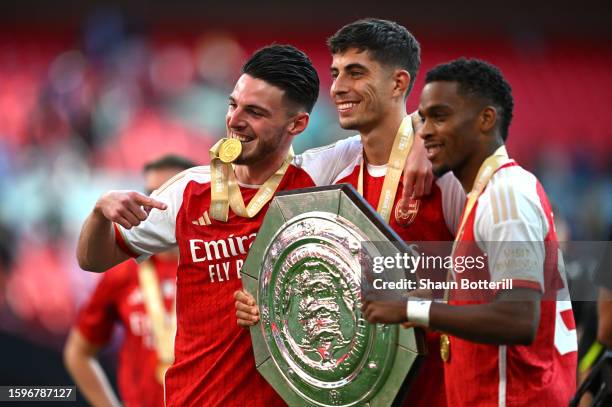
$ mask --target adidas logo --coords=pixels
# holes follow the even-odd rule
[[[211,223],[211,221],[208,215],[207,211],[204,211],[203,214],[199,219],[192,221],[192,224],[197,225],[203,226],[212,224]]]

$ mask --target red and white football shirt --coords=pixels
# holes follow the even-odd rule
[[[430,195],[421,199],[418,203],[418,210],[410,223],[398,221],[396,217],[397,205],[403,193],[403,182],[399,182],[392,213],[389,220],[390,227],[406,242],[432,241],[452,241],[459,222],[465,201],[465,192],[457,179],[450,172],[435,181]],[[427,332],[427,342],[430,355],[424,359],[419,369],[419,373],[412,384],[405,401],[404,405],[414,407],[424,407],[447,406],[444,394],[444,372],[441,359],[438,355],[439,333]],[[339,161],[330,160],[330,165],[340,165],[344,168],[334,180],[335,184],[348,183],[357,188],[363,152],[360,136],[342,140],[342,148]],[[363,176],[363,196],[373,208],[377,208],[387,170],[387,165],[375,166],[367,164]],[[446,275],[445,270],[439,270],[437,275],[430,270],[430,274],[425,277],[435,281],[445,281]],[[316,156],[310,157],[311,152],[303,154],[304,165],[309,168],[309,160],[315,160]],[[321,153],[317,149],[314,154]]]
[[[117,228],[121,233],[116,233],[119,244],[132,255],[144,258],[153,253],[178,245],[180,252],[180,260],[177,276],[177,333],[175,341],[175,362],[166,374],[166,406],[226,406],[230,405],[266,406],[285,405],[282,400],[256,370],[248,329],[239,328],[236,323],[233,292],[242,288],[240,270],[265,216],[268,204],[253,218],[246,218],[235,215],[230,209],[227,223],[210,218],[208,212],[210,205],[210,172],[208,166],[191,168],[175,177],[154,193],[155,198],[169,205],[165,211],[153,210],[146,222],[129,230]],[[313,180],[305,171],[290,165],[277,190],[295,189],[313,186]],[[246,205],[258,190],[255,186],[241,185],[240,189]]]
[[[128,230],[118,227],[117,240],[125,251],[140,259],[178,244],[182,256],[177,278],[177,313],[178,325],[175,346],[175,363],[166,375],[166,400],[169,405],[220,405],[245,403],[249,405],[282,404],[280,399],[256,371],[247,331],[236,327],[233,292],[241,287],[239,271],[264,217],[267,205],[252,219],[241,218],[230,212],[228,223],[218,222],[208,216],[210,201],[210,175],[208,167],[198,167],[186,171],[170,181],[156,193],[156,198],[169,205],[166,211],[153,210],[148,220],[138,227]],[[297,156],[277,189],[283,190],[330,184],[363,153],[359,135]],[[255,195],[256,189],[251,186],[240,185],[246,204]]]
[[[460,183],[452,174],[448,173],[434,182],[431,194],[421,199],[414,220],[408,224],[399,222],[396,218],[396,208],[403,192],[403,182],[399,183],[395,197],[394,208],[389,220],[389,225],[406,242],[431,241],[445,241],[454,240],[454,232],[457,228],[465,201],[465,194]],[[333,184],[348,183],[357,188],[363,151],[360,139],[353,137],[343,142],[351,144],[343,148],[344,155],[341,162],[343,169],[333,181]],[[363,196],[373,208],[377,208],[379,199],[387,170],[387,165],[376,166],[367,164],[363,179]]]
[[[138,276],[138,266],[134,261],[129,260],[104,273],[92,295],[79,314],[75,326],[89,342],[99,346],[105,345],[110,339],[115,323],[119,322],[125,329],[125,336],[120,349],[118,364],[118,384],[120,397],[126,406],[164,406],[163,386],[156,379],[157,358],[150,319],[146,311]],[[173,308],[174,302],[177,259],[165,260],[152,256],[152,261],[158,278],[166,309],[169,313]]]
[[[493,281],[512,280],[514,288],[531,288],[542,292],[540,323],[534,343],[528,346],[481,344],[450,336],[450,362],[445,364],[445,376],[449,406],[566,406],[576,389],[577,342],[574,320],[562,270],[562,259],[559,254],[551,207],[544,190],[534,175],[512,162],[502,167],[495,173],[479,198],[466,223],[463,235],[454,256],[476,256],[487,252],[488,262],[485,268],[454,275],[455,280],[467,279],[471,281],[484,280]],[[451,291],[450,304],[461,305],[492,300],[497,292],[478,292],[486,298],[472,299],[467,291]]]

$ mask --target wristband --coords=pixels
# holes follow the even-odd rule
[[[416,297],[408,297],[406,308],[406,314],[408,321],[420,325],[427,327],[429,326],[429,322],[430,310],[432,301]]]

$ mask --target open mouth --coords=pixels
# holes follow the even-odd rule
[[[233,132],[230,131],[228,137],[232,139],[236,139],[240,141],[242,143],[247,143],[254,140],[254,137],[252,137],[240,134]]]
[[[335,104],[337,105],[337,109],[340,114],[347,113],[351,112],[359,103],[360,102],[343,102]]]
[[[424,145],[427,151],[427,156],[430,160],[436,156],[441,150],[442,148],[442,144],[438,143],[428,143]]]

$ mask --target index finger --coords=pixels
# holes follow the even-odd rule
[[[421,177],[416,177],[414,181],[414,184],[412,193],[412,197],[416,198],[420,198],[424,196],[425,188],[425,184],[427,176],[426,174],[425,176]]]
[[[148,196],[140,194],[141,193],[136,193],[135,199],[133,200],[140,205],[158,209],[163,210],[167,208],[166,204],[160,201],[154,199]]]
[[[405,207],[413,196],[414,190],[414,186],[416,179],[416,174],[410,171],[405,171],[403,178],[403,189],[402,194],[403,204]]]

